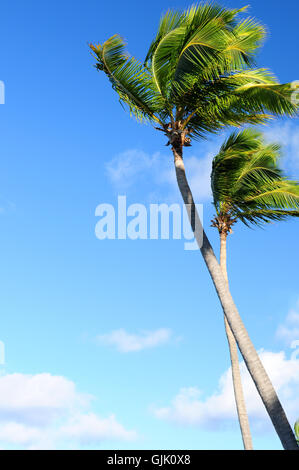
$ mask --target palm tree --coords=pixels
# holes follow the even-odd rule
[[[183,158],[183,148],[191,144],[192,139],[200,139],[210,132],[214,133],[229,125],[254,124],[265,122],[271,115],[294,115],[297,109],[290,99],[292,91],[290,84],[281,85],[268,70],[253,68],[254,51],[260,46],[265,34],[264,28],[253,19],[237,20],[239,10],[234,10],[207,3],[194,6],[183,12],[169,11],[162,17],[156,37],[151,44],[144,64],[126,53],[124,40],[118,35],[114,35],[102,44],[90,46],[96,61],[96,68],[107,75],[122,104],[140,121],[147,121],[165,134],[172,150],[178,186],[187,209],[191,226],[212,279],[226,317],[247,366],[284,447],[289,450],[297,447],[293,432],[271,383],[251,342],[234,303],[211,245],[204,231],[201,231],[201,224],[186,176]]]
[[[284,219],[288,217],[299,217],[299,182],[285,179],[278,165],[280,154],[280,146],[276,144],[268,144],[264,142],[262,134],[250,128],[238,133],[232,133],[222,146],[219,153],[213,159],[211,179],[213,202],[216,211],[216,215],[211,224],[218,229],[220,240],[220,264],[224,277],[228,285],[227,264],[227,235],[232,232],[232,227],[239,220],[248,225],[259,225]],[[245,449],[252,449],[252,442],[240,375],[237,345],[226,318],[224,318],[231,360],[233,384],[239,421]]]

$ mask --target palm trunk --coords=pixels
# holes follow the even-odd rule
[[[197,213],[192,194],[188,183],[186,177],[182,154],[182,144],[173,143],[172,150],[174,155],[174,159],[177,181],[184,203],[191,211],[187,210],[193,232],[198,243],[200,250],[210,274],[227,320],[235,338],[248,370],[254,382],[283,446],[287,450],[299,450],[296,440],[281,404],[270,380],[249,337],[227,286],[214,252],[210,243],[204,231],[198,230],[201,226],[201,222]]]
[[[251,435],[248,417],[244,397],[239,364],[237,344],[225,315],[224,316],[225,329],[229,347],[232,370],[232,378],[235,398],[238,416],[244,447],[245,450],[252,450],[253,448]],[[229,287],[227,271],[227,254],[226,250],[227,234],[225,231],[220,234],[220,267],[228,287]]]

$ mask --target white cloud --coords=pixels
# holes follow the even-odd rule
[[[0,376],[0,445],[4,448],[15,448],[38,449],[79,447],[79,444],[100,446],[104,439],[125,440],[135,439],[137,435],[134,431],[126,430],[116,419],[114,415],[104,418],[90,411],[92,396],[78,392],[74,383],[65,377],[52,375],[47,373],[32,375],[16,373]]]
[[[168,199],[176,200],[178,197],[178,192],[172,153],[169,151],[168,155],[162,155],[158,152],[151,155],[137,149],[131,149],[118,155],[106,164],[106,169],[109,179],[118,190],[126,190],[138,184],[139,189],[141,183],[144,189],[149,181],[153,181],[155,192],[154,197],[157,198],[157,191],[163,190],[163,200]],[[187,177],[195,200],[200,203],[211,198],[210,177],[212,166],[212,160],[214,156],[218,151],[220,146],[220,140],[214,143],[204,144],[201,159],[194,155],[184,157]],[[153,186],[150,184],[150,191],[153,192]],[[165,196],[165,191],[169,195]]]
[[[155,199],[161,199],[161,190],[163,200],[168,199],[175,201],[179,198],[172,155],[169,147],[168,152],[149,154],[139,149],[132,149],[122,152],[106,164],[106,171],[111,182],[120,190],[127,190],[138,185],[138,189],[148,190]],[[187,177],[195,200],[198,204],[211,199],[210,177],[213,157],[218,153],[221,144],[225,137],[224,133],[214,138],[214,141],[202,141],[200,145],[196,146],[196,153],[191,148],[186,153],[184,159]],[[299,125],[290,120],[286,122],[277,122],[267,128],[262,130],[267,140],[281,143],[283,147],[283,163],[288,173],[292,176],[299,171]]]
[[[224,427],[236,422],[237,418],[230,367],[221,377],[219,381],[218,390],[210,396],[204,397],[202,392],[196,387],[182,388],[176,397],[172,400],[171,405],[167,407],[154,409],[155,417],[183,425],[194,425],[209,429]],[[287,359],[284,352],[275,353],[263,350],[259,355],[277,392],[291,423],[295,422],[298,417],[299,375],[299,360]],[[250,421],[254,428],[263,431],[270,429],[270,420],[243,361],[240,366],[245,398]]]
[[[106,164],[106,170],[109,178],[114,185],[121,189],[127,188],[134,184],[137,179],[144,178],[148,172],[155,170],[155,165],[159,165],[159,161],[160,155],[157,153],[150,155],[138,149],[131,149],[119,154]]]
[[[51,421],[64,410],[86,405],[91,398],[87,395],[79,394],[75,389],[75,384],[69,380],[61,376],[52,376],[51,374],[45,373],[34,375],[27,375],[15,373],[0,377],[0,420],[4,417],[18,419],[35,424],[45,424]]]
[[[298,173],[299,165],[299,125],[294,122],[289,120],[288,122],[281,123],[277,123],[268,127],[264,132],[266,139],[271,142],[277,142],[281,144],[283,148],[284,162],[286,169],[290,170],[294,170],[294,167]]]
[[[127,333],[124,329],[115,330],[110,333],[103,335],[99,335],[97,339],[100,343],[105,344],[116,346],[117,350],[121,352],[129,352],[138,351],[149,348],[152,348],[168,342],[171,338],[172,334],[171,330],[163,328],[153,331],[147,331],[140,334],[131,334]]]
[[[299,299],[294,309],[291,309],[285,319],[284,323],[279,325],[276,332],[276,337],[281,340],[283,340],[286,344],[290,345],[295,340],[299,340]]]
[[[60,431],[62,436],[64,435],[70,438],[74,438],[84,445],[85,444],[96,443],[105,439],[109,439],[132,440],[136,438],[136,433],[133,431],[128,431],[117,421],[114,415],[112,415],[107,418],[100,418],[92,412],[87,414],[80,414],[73,417],[67,425],[61,427]]]
[[[212,152],[208,152],[200,159],[194,156],[188,157],[184,159],[187,178],[195,201],[196,203],[200,203],[211,198],[211,184],[210,177],[212,166],[212,162],[214,154]],[[171,167],[160,173],[160,183],[164,184],[166,183],[170,186],[172,191],[177,191],[177,184],[174,167]]]
[[[193,156],[187,159],[186,164],[186,170],[189,176],[189,182],[195,201],[200,203],[204,200],[211,198],[211,181],[210,177],[212,168],[212,160],[216,153],[216,150],[214,154],[210,152],[206,154],[203,158],[199,159]]]
[[[37,428],[30,427],[30,426],[14,422],[7,422],[1,423],[0,432],[0,442],[6,442],[10,444],[31,445],[33,441],[39,441],[41,437],[41,430]]]

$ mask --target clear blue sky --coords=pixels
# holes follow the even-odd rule
[[[116,32],[127,39],[129,52],[143,60],[163,10],[190,6],[186,1],[112,2],[67,0],[3,2],[1,9],[0,80],[5,82],[6,104],[0,106],[1,131],[0,148],[0,260],[0,339],[5,345],[5,364],[1,366],[0,394],[10,411],[0,406],[0,421],[9,432],[0,434],[0,448],[15,448],[72,446],[78,448],[242,448],[238,428],[230,417],[217,420],[204,402],[222,390],[218,380],[230,365],[219,302],[199,253],[183,251],[183,241],[99,241],[95,235],[95,208],[102,202],[115,203],[118,194],[127,194],[128,202],[149,202],[152,196],[161,202],[179,197],[169,182],[159,177],[159,171],[171,172],[172,159],[163,135],[137,123],[123,111],[105,76],[96,72],[88,47],[89,42],[101,42]],[[239,226],[229,241],[229,270],[231,289],[255,347],[269,352],[271,363],[282,350],[285,355],[282,365],[290,366],[291,341],[297,317],[298,285],[298,222],[284,222],[263,230],[249,230]],[[298,1],[251,0],[249,13],[265,24],[270,34],[258,58],[259,65],[270,68],[283,83],[299,79],[298,50]],[[133,336],[166,328],[171,334],[166,344],[131,352],[122,352],[96,338],[120,329]],[[285,169],[299,179],[299,160],[298,121],[275,121],[267,131],[285,143]],[[40,409],[48,418],[37,425],[29,413],[40,413],[29,384],[29,397],[24,405],[16,390],[30,377],[42,382],[48,377],[54,404],[45,399]],[[93,397],[82,411],[77,403],[72,410],[54,394],[58,394],[57,375],[76,388],[76,395],[89,394]],[[255,448],[281,448],[271,426],[261,424],[252,404]],[[127,181],[112,181],[110,169],[129,156],[134,163],[141,153],[145,162],[143,167]],[[186,155],[186,163],[203,159],[221,143],[220,137],[209,141],[195,143]],[[204,202],[204,222],[216,250],[218,246],[217,234],[208,226],[213,210],[207,198]],[[298,385],[291,372],[281,386],[283,395],[298,393]],[[62,426],[50,417],[49,406],[66,414]],[[185,416],[189,405],[203,410],[195,421]],[[10,383],[11,376],[16,378],[15,397],[13,401],[3,379]],[[83,422],[93,416],[95,433],[90,437]],[[291,421],[296,415],[292,401],[285,398]],[[149,166],[155,152],[160,152],[156,171]],[[239,7],[248,3],[235,0],[222,3],[230,7]],[[190,399],[191,392],[198,389],[202,394]],[[62,427],[73,426],[72,430],[62,432]],[[294,319],[286,317],[292,308]],[[227,405],[223,398],[223,413]],[[178,406],[185,408],[180,415]],[[47,436],[45,444],[40,435]]]

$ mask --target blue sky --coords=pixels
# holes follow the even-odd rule
[[[119,2],[81,1],[19,1],[2,3],[1,14],[0,78],[5,84],[5,105],[0,105],[1,132],[0,147],[0,222],[1,226],[0,301],[1,316],[0,339],[5,344],[5,364],[0,366],[0,448],[160,448],[237,449],[242,447],[231,400],[229,376],[229,360],[220,307],[204,264],[197,251],[184,251],[183,240],[98,240],[95,235],[95,208],[102,203],[116,204],[118,194],[127,196],[127,203],[176,202],[180,199],[173,181],[171,154],[163,135],[137,123],[124,113],[105,76],[95,71],[87,43],[103,41],[116,32],[125,37],[131,53],[143,60],[163,10],[190,6],[184,1]],[[295,399],[298,394],[298,360],[291,360],[293,342],[299,340],[298,223],[293,221],[273,225],[264,230],[250,230],[237,225],[229,241],[229,271],[231,290],[253,342],[262,355],[291,421],[297,418]],[[299,2],[258,1],[252,0],[249,13],[268,27],[268,38],[258,57],[259,65],[270,68],[283,83],[299,79],[297,34]],[[210,161],[225,136],[194,144],[186,153],[186,165],[197,202],[204,204],[204,225],[217,252],[218,234],[208,225],[213,214],[208,188]],[[278,120],[265,130],[269,139],[281,140],[285,150],[284,168],[294,177],[299,178],[299,126],[297,120]],[[280,444],[259,403],[244,370],[255,448],[280,449]],[[247,4],[236,0],[222,3],[232,8]],[[128,163],[136,169],[127,171]]]

